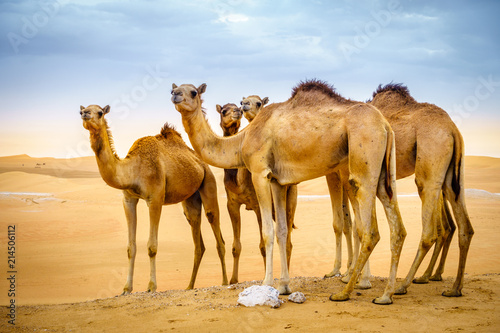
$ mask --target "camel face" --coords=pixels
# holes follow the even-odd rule
[[[252,121],[259,112],[269,100],[267,96],[263,99],[262,100],[259,96],[253,95],[251,96],[246,97],[248,98],[243,97],[242,101],[239,103],[242,105],[242,109],[244,113],[245,118],[250,122]]]
[[[240,121],[243,115],[241,110],[242,109],[238,108],[235,104],[229,103],[223,106],[217,105],[216,108],[219,113],[221,116],[221,126],[223,125],[226,127],[231,126],[240,125]]]
[[[86,108],[80,105],[80,112],[83,123],[84,128],[88,130],[95,129],[93,130],[100,128],[104,122],[104,115],[109,113],[110,109],[109,105],[102,108],[97,105],[90,105]]]
[[[201,103],[200,96],[205,92],[206,88],[206,84],[202,84],[197,89],[194,85],[188,84],[184,84],[180,86],[173,84],[171,93],[172,95],[171,101],[173,102],[179,112],[194,112],[199,107]]]

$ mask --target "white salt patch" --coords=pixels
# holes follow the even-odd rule
[[[258,305],[267,305],[276,308],[280,307],[282,302],[279,298],[279,294],[278,290],[270,286],[256,285],[247,288],[239,294],[238,303],[247,307],[252,307]]]
[[[305,295],[301,292],[293,292],[293,293],[289,295],[288,300],[292,302],[300,304],[305,302],[306,300],[306,299]]]

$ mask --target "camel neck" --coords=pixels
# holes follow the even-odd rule
[[[123,180],[124,170],[124,163],[116,154],[112,146],[110,134],[107,126],[104,126],[95,131],[90,131],[91,146],[96,155],[96,159],[101,176],[108,185],[114,188],[125,189],[127,186]]]
[[[199,109],[187,117],[181,112],[183,119],[183,124],[194,150],[199,154],[205,162],[217,167],[229,169],[243,167],[244,163],[241,156],[241,144],[243,137],[240,132],[236,135],[228,137],[221,137],[215,134],[211,128],[201,110]]]

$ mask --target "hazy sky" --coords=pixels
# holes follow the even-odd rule
[[[97,1],[77,0],[7,1],[0,2],[0,156],[26,153],[33,156],[75,157],[91,155],[87,131],[83,129],[79,114],[79,105],[112,105],[109,117],[118,153],[123,157],[136,138],[157,134],[165,121],[173,123],[188,141],[180,122],[181,117],[170,101],[171,83],[208,83],[204,99],[212,128],[219,130],[215,104],[239,103],[241,97],[253,94],[269,97],[272,103],[287,100],[294,85],[307,78],[319,78],[333,84],[344,97],[365,101],[380,83],[404,82],[417,100],[436,104],[450,113],[464,135],[467,155],[500,156],[500,1],[438,1],[398,0],[363,1],[359,0],[329,1],[324,0],[296,1],[231,0],[221,1]]]

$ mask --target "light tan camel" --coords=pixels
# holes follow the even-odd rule
[[[162,129],[160,135],[144,137],[135,142],[124,159],[120,159],[115,152],[112,137],[104,116],[111,110],[109,106],[102,108],[96,105],[91,105],[86,108],[81,105],[80,112],[84,128],[90,132],[91,146],[95,153],[98,166],[102,178],[109,186],[123,190],[123,202],[128,228],[128,249],[129,267],[127,280],[122,294],[129,294],[133,288],[133,275],[136,252],[136,234],[137,218],[136,207],[139,199],[145,200],[149,208],[150,230],[148,245],[148,252],[150,259],[150,280],[147,291],[153,292],[157,289],[155,260],[158,246],[158,230],[162,206],[182,202],[184,213],[191,227],[195,250],[194,265],[188,289],[193,289],[198,270],[205,248],[201,233],[201,209],[203,204],[206,215],[216,237],[218,254],[221,262],[223,279],[221,284],[227,284],[225,261],[225,247],[219,224],[219,211],[216,193],[217,192],[215,178],[207,165],[184,142],[179,133],[167,124]]]
[[[336,240],[336,253],[334,268],[331,272],[325,275],[325,277],[331,277],[340,275],[342,252],[342,240],[341,242],[342,233],[344,233],[346,241],[348,253],[348,258],[347,267],[350,268],[353,263],[352,224],[350,217],[348,198],[346,190],[347,186],[341,187],[339,182],[340,172],[334,172],[326,176],[327,182],[329,189],[333,213],[335,214],[333,224]],[[246,119],[251,122],[269,101],[268,96],[263,99],[256,95],[252,95],[242,99],[241,104],[241,108]],[[368,262],[356,288],[366,289],[372,286],[369,281],[370,272]],[[347,282],[349,278],[348,272],[342,281]],[[359,242],[357,242],[358,248],[359,253]],[[338,191],[343,191],[342,193]]]
[[[243,97],[241,103],[240,101],[242,112],[243,110],[243,114],[248,121],[251,122],[256,116],[264,107],[269,101],[268,97],[261,99],[260,96],[255,95],[251,95],[247,97]]]
[[[332,87],[318,80],[312,80],[300,84],[293,89],[291,98],[285,102],[271,105],[263,109],[245,129],[230,137],[219,137],[213,132],[203,114],[201,96],[206,91],[205,83],[198,87],[188,84],[177,86],[173,84],[172,101],[182,116],[183,125],[194,148],[207,163],[223,168],[238,168],[245,167],[252,173],[252,181],[257,194],[263,222],[263,231],[267,258],[271,259],[275,234],[272,216],[273,201],[277,219],[276,234],[280,250],[281,268],[281,277],[278,289],[281,294],[290,294],[286,249],[287,229],[285,206],[286,200],[286,186],[326,175],[348,164],[350,189],[354,200],[353,207],[358,231],[362,238],[361,250],[349,282],[342,291],[329,297],[335,301],[343,301],[348,299],[362,268],[380,237],[375,216],[375,200],[376,194],[382,200],[388,219],[391,232],[391,263],[388,283],[382,296],[373,301],[378,304],[388,304],[392,303],[399,257],[406,233],[400,215],[396,198],[395,167],[395,147],[393,133],[389,125],[377,109],[364,103],[347,100],[334,92]],[[267,260],[264,285],[273,285],[273,260]]]
[[[389,122],[394,131],[396,140],[397,178],[403,178],[415,173],[415,180],[422,203],[422,234],[417,253],[409,273],[397,290],[396,294],[405,294],[421,262],[432,245],[436,245],[429,265],[423,276],[414,280],[415,283],[425,283],[431,280],[441,280],[447,254],[455,227],[446,202],[450,204],[458,227],[459,237],[459,263],[457,276],[452,289],[443,292],[443,296],[461,296],[467,254],[474,231],[466,209],[464,188],[464,142],[459,130],[445,111],[435,105],[427,103],[419,103],[411,96],[407,87],[400,84],[389,84],[383,87],[380,85],[373,95],[373,100],[368,103],[377,107]],[[435,274],[431,276],[433,268],[441,251],[441,260]]]
[[[250,172],[245,168],[237,169],[224,169],[224,183],[227,195],[227,207],[231,219],[233,230],[233,271],[230,284],[238,283],[239,261],[242,247],[240,238],[241,234],[241,220],[240,209],[241,205],[245,205],[246,209],[254,211],[258,222],[260,238],[259,248],[264,261],[264,267],[266,262],[266,254],[262,230],[262,221],[256,193],[252,181]],[[238,131],[241,124],[242,110],[234,104],[229,103],[222,106],[216,104],[216,110],[219,112],[221,119],[220,125],[223,131],[224,137],[235,135]],[[288,267],[290,263],[291,252],[293,247],[291,241],[291,232],[293,227],[293,220],[297,203],[297,185],[290,185],[287,191],[287,209],[286,213],[287,217],[288,234],[287,243]],[[252,103],[251,109],[247,108],[245,112],[250,111],[253,117],[247,117],[247,121],[251,122],[256,114],[261,110],[257,103]],[[260,97],[256,96],[260,101]]]

